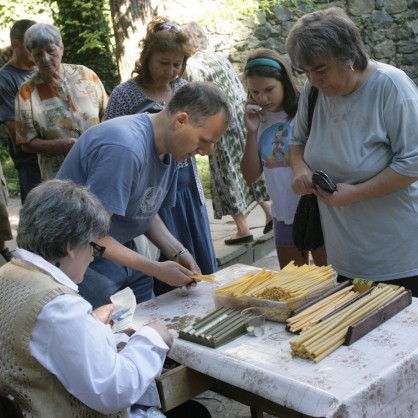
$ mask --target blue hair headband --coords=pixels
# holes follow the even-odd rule
[[[280,72],[282,73],[283,71],[281,65],[276,61],[272,59],[266,58],[256,58],[247,62],[245,66],[245,71],[251,68],[259,66],[269,66],[275,68]]]

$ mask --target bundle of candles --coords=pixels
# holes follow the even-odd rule
[[[193,279],[201,281],[205,281],[211,283],[219,284],[216,280],[214,275],[207,275],[199,274],[195,274],[190,277]]]
[[[329,282],[335,276],[335,272],[330,265],[326,266],[317,266],[309,265],[297,266],[292,261],[278,272],[263,270],[249,273],[237,280],[217,288],[215,292],[236,297],[251,296],[264,299],[276,301],[290,301],[302,298],[305,295],[322,284]]]
[[[230,341],[246,332],[245,323],[245,319],[241,314],[241,310],[238,310],[230,308],[222,307],[193,324],[185,328],[179,332],[179,337],[183,339],[195,342],[207,346],[215,348]]]
[[[349,332],[350,327],[357,323],[361,325],[358,338],[368,332],[391,316],[392,316],[411,303],[411,293],[402,287],[379,284],[378,286],[372,287],[369,291],[365,291],[360,297],[355,298],[347,304],[322,320],[315,323],[312,327],[308,327],[297,336],[290,341],[292,355],[299,357],[312,359],[316,363],[320,361],[331,353],[344,343]],[[387,306],[387,311],[383,311],[375,317],[371,316],[378,312],[380,307]],[[370,323],[366,325],[365,318],[370,318]],[[308,314],[312,314],[312,308],[310,308],[308,312]],[[396,302],[391,305],[387,305],[391,301]],[[313,306],[313,308],[322,302],[322,301]]]

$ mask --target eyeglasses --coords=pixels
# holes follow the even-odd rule
[[[97,258],[102,257],[106,249],[106,247],[99,245],[98,244],[94,242],[89,242],[90,245],[93,249],[93,257]]]
[[[181,26],[176,23],[172,22],[163,22],[155,27],[153,31],[153,33],[155,33],[164,30],[172,30],[176,32],[181,32],[182,30]]]

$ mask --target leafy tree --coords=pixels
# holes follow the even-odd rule
[[[113,35],[110,26],[110,12],[107,0],[11,0],[0,0],[0,27],[10,27],[17,19],[29,18],[33,20],[53,23],[60,28],[65,46],[64,62],[83,64],[95,71],[102,81],[109,94],[120,81],[112,43]]]
[[[23,19],[30,19],[37,20],[36,17],[42,17],[43,21],[51,14],[49,0],[0,0],[0,27],[10,27],[16,20]]]
[[[221,26],[225,22],[238,24],[250,17],[254,19],[257,23],[258,18],[257,14],[260,12],[267,14],[272,14],[272,9],[276,7],[284,7],[290,9],[295,9],[300,8],[308,10],[314,8],[315,0],[233,0],[222,0],[218,8],[214,8],[200,19],[203,22],[208,26],[213,27]]]
[[[119,84],[120,80],[117,69],[111,39],[111,31],[109,25],[109,9],[106,8],[105,0],[56,0],[58,7],[58,11],[54,16],[55,24],[60,28],[65,48],[63,60],[69,63],[75,63],[84,65],[90,68],[96,72],[102,81],[109,94],[115,86]]]

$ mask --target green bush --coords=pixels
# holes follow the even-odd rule
[[[3,144],[0,147],[0,160],[2,167],[3,173],[6,180],[8,190],[10,196],[15,196],[19,194],[20,188],[17,171],[14,166],[13,162],[9,154],[7,145]]]
[[[199,155],[196,155],[196,159],[198,170],[199,177],[201,181],[206,199],[210,199],[211,198],[210,187],[210,178],[209,161],[208,157],[203,157]]]

